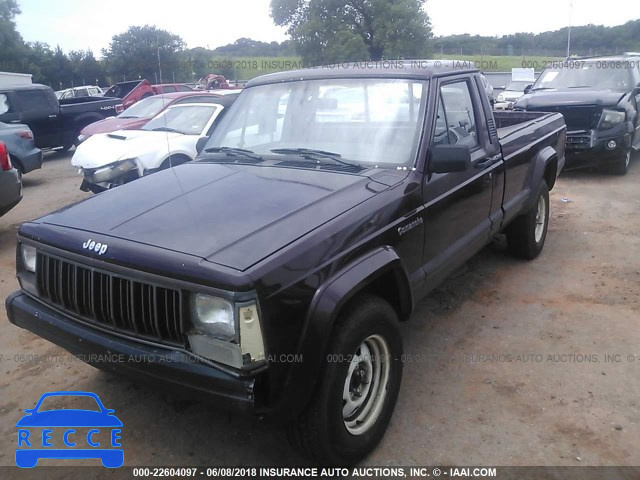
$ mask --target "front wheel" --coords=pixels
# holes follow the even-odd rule
[[[313,397],[303,414],[289,428],[289,438],[293,446],[306,456],[323,465],[349,465],[355,463],[371,452],[382,438],[391,418],[399,392],[402,373],[402,340],[398,326],[398,318],[392,307],[385,301],[375,296],[364,295],[355,299],[341,316],[335,328],[327,353],[323,370]]]
[[[626,175],[628,171],[631,159],[631,147],[625,152],[624,152],[610,164],[610,172],[619,175]]]
[[[535,204],[529,211],[519,216],[507,227],[506,231],[508,248],[513,255],[520,258],[531,260],[535,258],[539,255],[543,248],[547,233],[549,218],[549,191],[546,183],[543,179],[539,188]]]

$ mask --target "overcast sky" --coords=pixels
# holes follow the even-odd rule
[[[107,47],[113,35],[125,31],[132,25],[154,25],[180,35],[190,48],[200,46],[213,48],[232,42],[241,36],[263,41],[283,41],[286,37],[285,29],[275,26],[269,14],[269,0],[189,0],[185,1],[145,0],[60,0],[56,1],[34,0],[18,0],[22,11],[17,18],[18,30],[26,41],[43,41],[53,47],[58,43],[65,51],[91,48],[98,57],[102,49]],[[436,35],[463,33],[486,35],[500,35],[522,31],[537,33],[561,28],[569,24],[569,0],[506,1],[502,0],[428,0],[425,7]],[[599,24],[610,26],[621,24],[633,19],[632,6],[638,0],[572,0],[572,25]]]

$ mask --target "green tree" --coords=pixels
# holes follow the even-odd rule
[[[336,62],[350,60],[354,61],[368,59],[376,61],[386,58],[416,58],[429,56],[429,40],[432,35],[429,19],[422,7],[424,2],[419,0],[271,0],[271,15],[277,25],[286,26],[299,52],[305,61],[315,63]]]
[[[130,79],[146,78],[152,82],[165,82],[172,81],[172,73],[180,68],[179,55],[185,47],[185,43],[179,36],[153,26],[146,25],[130,27],[126,32],[114,36],[108,48],[102,51],[108,71],[114,81],[121,81],[125,78]]]
[[[21,12],[16,0],[0,0],[0,70],[19,72],[23,71],[27,66],[28,61],[26,56],[27,48],[21,36],[16,29],[15,18]]]

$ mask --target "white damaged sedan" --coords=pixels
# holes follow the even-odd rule
[[[237,95],[215,98],[215,103],[187,103],[171,106],[152,119],[139,130],[120,130],[115,132],[94,135],[78,146],[70,162],[83,176],[83,181],[79,189],[96,193],[128,182],[143,176],[193,160],[197,154],[196,147],[198,140],[209,136]]]

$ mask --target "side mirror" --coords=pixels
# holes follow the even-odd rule
[[[632,93],[635,96],[640,94],[640,81],[633,90]]]
[[[197,142],[196,145],[196,150],[198,156],[202,151],[208,139],[208,137],[200,137]]]
[[[530,84],[526,86],[524,90],[524,94],[528,94],[531,90],[533,85],[531,84]]]
[[[455,144],[453,145],[445,144],[435,146],[432,151],[429,170],[433,173],[448,173],[465,171],[471,167],[471,154],[468,146]]]

